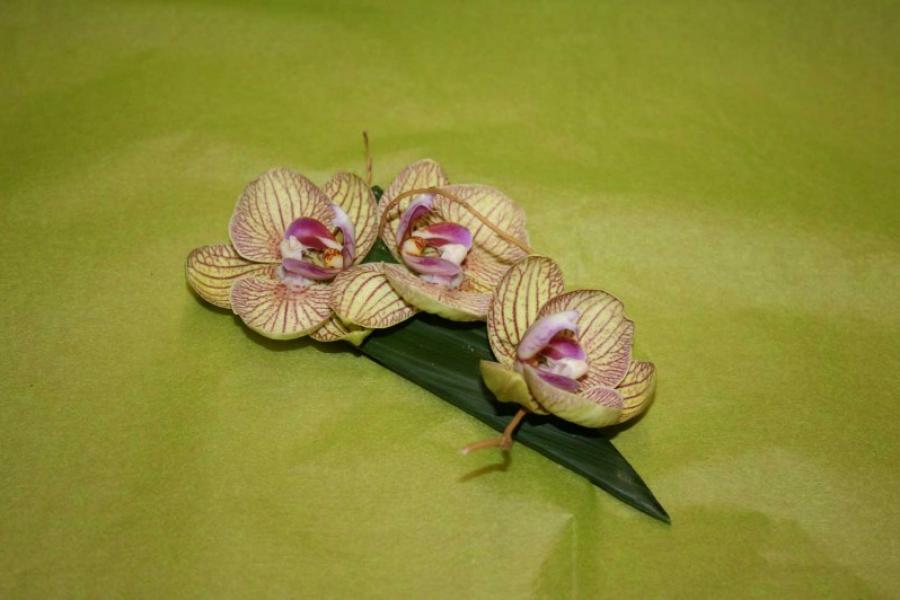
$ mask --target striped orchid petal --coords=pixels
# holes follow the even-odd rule
[[[231,301],[232,309],[244,322],[247,326],[263,336],[274,339],[291,339],[307,335],[322,326],[332,316],[329,307],[330,291],[328,285],[316,283],[301,287],[289,285],[279,279],[248,276],[237,281],[231,291]]]
[[[389,206],[398,195],[410,190],[447,185],[449,181],[440,165],[431,159],[423,159],[404,168],[396,177],[386,190],[378,205],[378,221],[385,220],[388,224],[381,232],[382,240],[396,259],[401,259],[397,241],[396,234],[401,216],[414,198],[410,197],[403,199],[384,213],[384,209]]]
[[[528,365],[524,365],[523,374],[530,391],[536,401],[549,412],[568,421],[587,427],[604,427],[616,423],[622,411],[623,402],[618,390],[602,386],[592,387],[576,393],[571,392],[547,380],[545,375]]]
[[[307,178],[289,169],[273,169],[265,173],[246,187],[234,210],[229,227],[229,231],[232,243],[239,254],[246,259],[262,263],[277,263],[281,260],[280,247],[287,229],[297,218],[306,217],[320,221],[326,226],[331,223],[332,217],[329,198]]]
[[[582,384],[587,388],[602,386],[614,388],[619,385],[628,369],[631,358],[631,350],[634,332],[634,323],[624,316],[624,307],[618,299],[606,292],[595,290],[580,290],[559,295],[550,300],[541,310],[539,316],[543,318],[560,313],[574,311],[578,315],[575,322],[578,330],[575,339],[587,353],[589,370]]]
[[[321,251],[330,248],[336,250],[341,250],[342,246],[334,237],[330,230],[320,221],[312,218],[302,217],[295,220],[288,226],[284,232],[284,239],[288,240],[292,237],[297,239],[303,246]],[[329,210],[333,210],[333,205],[329,204]]]
[[[406,209],[401,216],[396,231],[395,240],[398,247],[409,234],[411,229],[415,222],[427,215],[431,211],[433,204],[433,196],[423,194],[415,196],[413,200]]]
[[[412,233],[413,236],[426,240],[427,245],[437,247],[442,247],[446,245],[458,245],[463,247],[467,251],[472,247],[472,236],[470,231],[465,227],[456,223],[440,222],[417,230]]]
[[[231,308],[231,288],[238,279],[251,275],[273,275],[275,266],[248,261],[240,256],[233,246],[226,244],[198,247],[188,255],[185,266],[187,280],[192,289],[205,301],[222,308]]]
[[[342,271],[331,284],[332,291],[330,305],[335,314],[346,324],[373,329],[380,329],[393,326],[413,316],[418,310],[401,298],[391,286],[384,273],[384,263],[367,263]]]
[[[565,331],[571,331],[577,334],[579,313],[573,310],[568,310],[545,315],[541,317],[531,325],[525,333],[517,348],[517,355],[520,360],[529,360],[541,352],[558,333]]]
[[[341,272],[341,269],[323,267],[311,263],[307,261],[289,258],[285,258],[282,262],[282,266],[289,274],[299,276],[310,280],[321,281],[326,281],[334,278],[337,274]]]
[[[496,288],[487,317],[487,329],[489,342],[496,357],[503,364],[510,367],[517,362],[516,348],[530,325],[536,320],[540,308],[554,296],[562,293],[564,289],[563,275],[557,264],[549,258],[537,256],[530,256],[517,263],[503,275]],[[470,254],[469,261],[474,257]]]
[[[623,398],[623,410],[618,420],[619,423],[627,421],[644,412],[652,402],[655,385],[656,373],[654,365],[650,362],[632,361],[623,380],[617,389]]]
[[[372,191],[363,179],[352,173],[341,172],[334,175],[323,187],[324,192],[346,215],[348,221],[352,228],[353,246],[352,260],[344,260],[344,267],[360,263],[370,251],[377,237],[378,215],[378,206]],[[342,227],[346,247],[347,231]],[[335,224],[340,227],[336,217]]]
[[[384,264],[384,272],[393,289],[408,303],[425,312],[438,315],[450,320],[459,321],[479,321],[485,319],[491,298],[489,294],[449,288],[445,285],[437,285],[424,281],[403,266],[391,264]]]
[[[461,271],[461,267],[455,263],[442,258],[422,256],[417,256],[404,252],[402,256],[405,264],[418,273],[426,275],[434,275],[448,278],[452,278],[458,275]]]

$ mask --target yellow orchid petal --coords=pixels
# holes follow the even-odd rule
[[[339,318],[332,316],[326,323],[308,335],[313,339],[320,342],[326,342],[347,341],[358,347],[362,342],[372,331],[371,329],[362,328],[354,326],[347,326],[342,323]]]
[[[549,412],[565,420],[587,427],[597,428],[615,424],[618,420],[623,408],[623,401],[617,390],[603,386],[597,386],[575,393],[569,392],[544,381],[532,367],[525,365],[524,370],[524,378],[534,399]]]
[[[232,310],[253,330],[268,338],[277,339],[291,339],[307,335],[322,326],[331,317],[331,311],[328,305],[330,296],[329,285],[316,283],[304,287],[290,286],[275,278],[248,276],[238,280],[233,287],[231,293]]]
[[[393,289],[407,302],[420,310],[455,321],[483,321],[486,317],[491,298],[490,294],[448,288],[444,286],[425,282],[413,274],[405,267],[398,265],[384,264],[384,272]]]
[[[548,414],[533,398],[521,373],[496,362],[483,360],[480,363],[480,369],[485,385],[499,401],[519,404],[531,412],[538,414]]]
[[[439,189],[448,192],[450,197],[435,193],[433,208],[435,220],[456,223],[465,227],[472,233],[473,247],[477,247],[499,260],[508,264],[512,264],[526,255],[525,250],[501,237],[472,212],[454,199],[463,201],[501,231],[528,246],[525,212],[519,206],[503,193],[493,187],[477,184],[464,184],[462,185],[446,185]]]
[[[279,248],[287,228],[293,221],[301,217],[314,218],[330,228],[333,220],[329,197],[305,177],[289,169],[277,168],[266,172],[247,186],[235,207],[230,223],[229,230],[232,243],[240,255],[249,260],[264,263],[278,263],[281,259]]]
[[[186,260],[185,269],[187,281],[193,290],[206,301],[221,308],[231,308],[230,295],[232,286],[239,278],[254,274],[270,276],[274,273],[274,266],[252,262],[242,258],[232,246],[227,244],[201,246],[191,251]]]
[[[594,290],[578,290],[557,296],[546,303],[539,313],[539,317],[566,311],[575,310],[579,315],[577,340],[587,354],[589,370],[583,381],[584,386],[588,388],[600,386],[613,388],[619,385],[626,373],[630,362],[634,328],[633,322],[624,316],[624,306],[618,299],[604,291]]]
[[[332,202],[340,206],[347,214],[354,228],[355,238],[355,253],[354,264],[359,264],[364,259],[371,249],[377,237],[378,213],[377,203],[371,190],[364,180],[355,174],[344,172],[335,174],[323,187],[324,193],[330,198]]]
[[[655,389],[656,371],[652,362],[632,361],[622,382],[617,388],[623,399],[623,410],[618,420],[619,423],[632,419],[646,410],[652,402]]]
[[[399,173],[385,192],[379,203],[379,223],[383,216],[383,209],[391,204],[396,197],[406,191],[431,187],[437,187],[447,185],[449,181],[440,165],[431,159],[422,159],[406,167]],[[399,260],[400,256],[397,249],[395,233],[401,216],[405,210],[414,199],[414,197],[409,197],[398,202],[386,215],[387,224],[381,232],[381,238],[395,258]]]
[[[558,265],[551,259],[539,256],[530,256],[515,264],[502,278],[496,288],[487,317],[487,329],[489,342],[494,353],[500,362],[507,366],[511,366],[516,363],[516,349],[522,337],[530,325],[535,321],[542,306],[552,298],[562,293],[564,289],[563,275]]]
[[[418,310],[398,295],[384,275],[384,263],[367,263],[342,271],[332,283],[331,307],[344,323],[372,329],[380,329],[393,326],[413,316]]]

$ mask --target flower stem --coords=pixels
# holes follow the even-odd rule
[[[507,451],[511,448],[513,441],[512,436],[515,430],[527,414],[525,409],[520,408],[499,437],[484,440],[470,444],[461,449],[461,453],[465,455],[477,450],[494,447],[498,447],[503,451]]]
[[[373,164],[369,139],[367,131],[363,131],[362,135],[363,135],[364,144],[366,160],[366,171],[367,177],[366,181],[369,188],[372,188],[373,174]]]

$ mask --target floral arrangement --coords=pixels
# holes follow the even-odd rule
[[[565,291],[562,269],[551,259],[532,253],[523,210],[511,199],[494,187],[478,184],[451,184],[440,164],[426,158],[404,168],[384,192],[372,185],[371,158],[367,159],[367,179],[351,173],[339,172],[320,187],[296,171],[282,168],[268,171],[244,188],[229,223],[229,243],[197,247],[186,258],[186,277],[191,288],[206,302],[233,311],[251,329],[271,339],[311,338],[324,343],[343,341],[501,430],[502,435],[463,447],[463,453],[494,447],[507,454],[519,427],[522,441],[655,518],[668,521],[668,516],[633,469],[597,429],[619,425],[640,415],[652,402],[655,379],[654,364],[632,358],[634,327],[619,299],[602,290]],[[507,420],[496,402],[518,405],[517,412]]]

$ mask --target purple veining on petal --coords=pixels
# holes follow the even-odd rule
[[[403,253],[402,257],[405,263],[414,271],[421,274],[434,275],[445,277],[452,278],[459,274],[461,270],[460,266],[444,259],[435,257],[416,256],[408,253]]]
[[[532,358],[548,345],[551,340],[559,333],[566,330],[577,333],[577,321],[580,315],[577,311],[571,310],[552,314],[539,319],[530,326],[522,338],[517,349],[517,355],[520,360],[527,360]]]
[[[285,258],[282,262],[283,267],[287,272],[295,275],[299,275],[308,279],[317,280],[329,280],[335,277],[342,270],[323,267],[310,263],[306,261],[289,258]]]
[[[561,375],[549,372],[537,367],[535,370],[541,379],[554,386],[570,392],[577,392],[580,388],[580,384],[577,380]]]
[[[470,249],[472,245],[472,235],[468,228],[458,224],[449,222],[441,222],[416,230],[412,235],[426,240],[427,245],[437,247],[447,244],[457,244],[465,247],[466,251]]]
[[[343,235],[343,247],[342,251],[343,263],[344,268],[349,268],[354,260],[356,251],[355,236],[355,229],[346,212],[337,204],[331,204],[334,215],[334,223],[341,231]]]
[[[587,354],[580,344],[570,337],[556,334],[540,352],[542,355],[554,360],[559,360],[568,358],[585,361],[587,360]]]
[[[424,194],[418,195],[402,214],[396,232],[396,241],[398,245],[402,244],[414,222],[424,216],[433,209],[433,196]]]
[[[304,246],[318,250],[323,250],[326,248],[341,250],[341,246],[335,239],[326,226],[316,219],[301,217],[292,222],[285,231],[285,240],[293,236]]]

